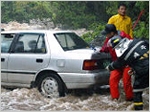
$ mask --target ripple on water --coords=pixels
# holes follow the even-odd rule
[[[1,91],[1,110],[32,110],[30,111],[39,110],[37,111],[46,110],[53,110],[57,111],[62,110],[76,111],[80,110],[81,111],[92,110],[96,111],[111,110],[131,110],[133,106],[132,102],[127,102],[125,101],[123,95],[124,97],[123,91],[121,95],[121,100],[120,100],[117,102],[111,100],[110,98],[109,91],[106,92],[106,90],[102,89],[100,93],[95,93],[92,95],[84,94],[80,96],[75,95],[71,93],[64,97],[56,98],[46,98],[41,95],[36,88],[30,89],[25,88],[9,90],[2,88]],[[149,92],[148,90],[143,93],[144,105],[144,110],[149,110]]]

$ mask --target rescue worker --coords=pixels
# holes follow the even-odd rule
[[[114,15],[108,20],[108,24],[114,24],[116,26],[117,30],[119,30],[124,31],[126,34],[131,35],[129,36],[133,38],[132,23],[132,21],[130,17],[126,15],[126,11],[127,7],[125,4],[119,4],[118,7],[118,14]]]
[[[142,95],[144,88],[150,87],[149,86],[149,43],[143,40],[139,39],[130,40],[126,38],[124,38],[124,39],[119,36],[113,36],[115,37],[111,38],[110,43],[109,45],[113,47],[116,52],[118,59],[110,64],[106,68],[111,71],[115,69],[120,69],[124,66],[129,65],[132,69],[133,71],[131,72],[130,70],[130,73],[134,73],[135,77],[133,86],[134,98],[134,109],[137,110],[143,110],[143,104]]]
[[[122,77],[123,86],[127,102],[128,101],[132,101],[133,99],[133,94],[131,81],[131,77],[132,76],[128,75],[128,70],[129,72],[130,68],[129,66],[125,66],[120,69],[116,69],[110,72],[109,84],[110,86],[110,93],[112,100],[118,100],[120,96],[119,89],[119,83]],[[100,52],[110,53],[112,59],[114,62],[117,58],[114,48],[113,50],[112,47],[109,47],[108,44],[109,39],[116,35],[120,35],[122,37],[132,39],[131,37],[124,32],[122,31],[117,31],[115,25],[111,24],[107,24],[105,27],[105,28],[102,32],[101,31],[102,35],[106,35],[106,40],[105,38],[104,44],[100,50]]]

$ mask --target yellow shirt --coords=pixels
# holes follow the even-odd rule
[[[118,14],[117,14],[113,16],[108,20],[108,24],[114,24],[115,25],[117,30],[123,31],[132,37],[133,37],[132,24],[131,18],[127,16],[122,16]]]

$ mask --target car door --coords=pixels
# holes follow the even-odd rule
[[[13,33],[1,33],[1,81],[3,82],[7,82],[8,81],[7,77],[8,67],[8,62],[10,53],[9,52],[10,47],[15,36],[15,34]]]
[[[45,38],[44,40],[45,35],[40,33],[20,33],[14,45],[11,50],[11,53],[9,58],[8,69],[11,72],[9,73],[8,74],[8,80],[9,82],[18,83],[28,84],[32,81],[35,74],[42,69],[47,67],[49,63],[50,57],[50,56],[47,52],[47,51],[45,43]]]

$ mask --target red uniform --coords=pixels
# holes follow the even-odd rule
[[[130,67],[126,66],[126,67],[121,68],[123,69],[116,69],[110,72],[110,80],[109,78],[110,91],[111,97],[114,99],[118,99],[120,94],[119,93],[119,82],[122,77],[124,92],[125,90],[126,100],[130,100],[133,99],[133,94],[131,81],[131,77],[132,76],[128,75],[128,71],[130,70]],[[102,47],[100,51],[100,52],[104,52],[108,53],[109,52],[111,56],[113,61],[114,61],[118,58],[117,57],[115,50],[112,47],[108,46],[108,42],[110,38],[107,38],[107,36],[103,46]],[[118,31],[118,35],[119,35],[124,38],[127,38],[132,39],[129,35],[122,31]]]

